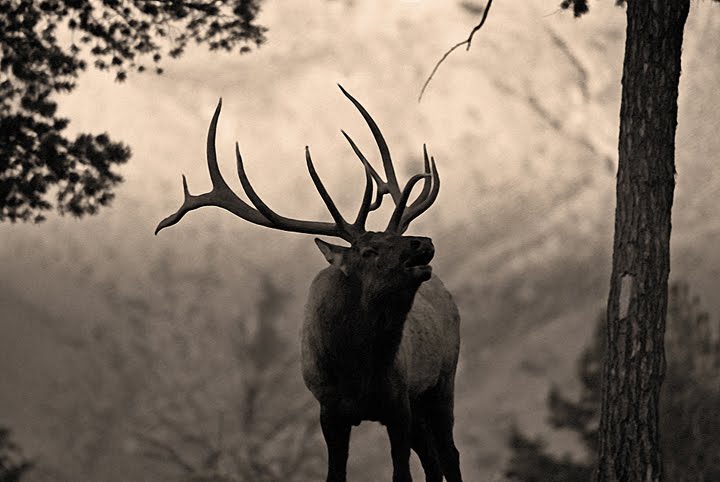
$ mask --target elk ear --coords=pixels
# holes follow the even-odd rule
[[[327,261],[332,265],[338,268],[346,275],[348,275],[348,269],[346,261],[346,254],[349,249],[345,247],[328,243],[318,238],[315,238],[315,242]]]

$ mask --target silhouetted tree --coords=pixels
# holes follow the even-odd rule
[[[675,136],[677,121],[677,101],[684,28],[691,0],[651,2],[638,0],[617,3],[626,5],[627,25],[620,116],[619,155],[616,194],[617,198],[611,284],[608,301],[606,333],[608,350],[604,362],[604,382],[599,441],[598,480],[657,481],[662,479],[662,458],[658,418],[660,393],[665,369],[664,338],[668,290],[671,220],[675,181]],[[577,17],[587,11],[587,0],[564,0],[561,6],[573,9]]]
[[[90,63],[99,69],[114,73],[116,80],[123,81],[131,71],[146,71],[148,59],[156,72],[161,73],[160,62],[165,54],[174,57],[180,56],[190,41],[207,45],[209,49],[246,52],[263,42],[265,29],[254,23],[261,0],[182,0],[170,1],[148,0],[5,0],[0,3],[0,221],[41,221],[49,208],[76,216],[95,213],[113,199],[113,189],[122,179],[115,169],[130,158],[131,152],[126,145],[111,140],[107,134],[80,134],[74,139],[66,138],[67,119],[57,115],[55,95],[73,91],[79,74]]]
[[[720,429],[720,320],[712,323],[707,313],[703,311],[697,298],[691,296],[687,284],[679,283],[671,285],[669,296],[667,340],[667,371],[660,402],[660,424],[663,434],[661,441],[664,453],[663,469],[666,479],[674,481],[720,480],[720,439],[716,436]],[[558,457],[545,450],[542,439],[531,439],[514,428],[510,438],[512,457],[506,469],[506,476],[514,480],[569,482],[592,480],[595,470],[598,442],[598,427],[600,414],[602,361],[606,339],[602,332],[603,318],[601,316],[591,343],[583,352],[577,364],[578,376],[581,384],[579,397],[575,400],[565,396],[555,387],[548,396],[549,424],[555,428],[570,430],[578,435],[586,451],[583,458]]]
[[[662,467],[658,418],[660,393],[665,367],[664,340],[670,255],[671,212],[675,182],[675,134],[677,122],[677,101],[684,25],[688,14],[690,0],[659,2],[627,0],[627,27],[620,120],[619,155],[616,194],[617,198],[611,282],[607,316],[607,350],[604,366],[604,385],[601,415],[598,480],[657,481],[661,479]]]
[[[657,481],[663,477],[658,424],[658,406],[664,371],[664,337],[668,287],[671,217],[675,180],[675,136],[677,121],[677,102],[684,28],[691,0],[656,1],[634,0],[616,0],[616,4],[626,6],[627,23],[620,116],[619,152],[616,194],[617,198],[611,284],[608,300],[606,334],[609,349],[604,361],[604,382],[598,465],[598,480]],[[471,32],[468,39],[453,46],[436,65],[426,84],[449,53],[463,45],[469,49],[474,36],[485,23],[492,0],[488,0],[480,22]],[[560,7],[572,10],[577,18],[588,12],[588,0],[562,0]]]
[[[0,427],[0,482],[17,482],[32,468],[32,464],[23,454],[21,450],[10,438],[10,430]]]

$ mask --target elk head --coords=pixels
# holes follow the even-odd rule
[[[356,239],[350,247],[337,246],[316,238],[316,243],[329,263],[342,271],[345,275],[360,285],[363,298],[368,301],[377,301],[404,291],[414,293],[421,283],[430,279],[432,270],[429,264],[434,254],[434,248],[431,239],[422,237],[409,237],[387,232],[366,232]]]

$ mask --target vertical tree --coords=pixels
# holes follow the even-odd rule
[[[671,284],[669,291],[666,338],[667,368],[662,390],[659,416],[662,433],[663,461],[663,472],[665,479],[673,481],[720,481],[720,439],[716,436],[720,429],[720,319],[710,317],[685,282]],[[596,331],[577,362],[577,374],[580,384],[579,397],[569,397],[556,387],[551,390],[547,398],[548,422],[552,428],[568,430],[576,434],[584,449],[571,458],[568,454],[561,458],[547,450],[542,439],[532,439],[515,428],[509,440],[512,455],[504,474],[510,479],[526,482],[552,480],[556,482],[571,482],[591,480],[597,464],[598,428],[602,392],[601,387],[602,358],[606,352],[603,315],[598,318]]]
[[[684,25],[688,14],[690,0],[656,1],[628,0],[625,56],[623,68],[615,222],[611,283],[607,309],[606,342],[608,348],[604,361],[602,402],[597,476],[599,480],[661,481],[662,471],[658,416],[660,392],[665,370],[664,339],[667,304],[671,223],[675,170],[675,135],[677,120],[677,101]]]
[[[684,28],[691,0],[616,0],[617,5],[626,5],[627,24],[621,100],[616,216],[610,293],[608,299],[606,341],[608,348],[604,362],[602,404],[599,440],[599,460],[597,474],[598,480],[655,481],[663,478],[658,423],[658,404],[665,369],[664,340],[668,285],[671,220],[675,172],[675,134],[677,122],[677,102]],[[421,94],[439,66],[450,53],[462,45],[470,48],[473,37],[486,21],[492,0],[488,0],[480,21],[466,40],[453,46],[438,62],[423,87]],[[563,0],[560,7],[571,10],[579,17],[588,11],[588,0]]]

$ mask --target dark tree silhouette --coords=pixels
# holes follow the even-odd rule
[[[684,25],[689,11],[689,0],[662,2],[644,2],[640,0],[628,0],[626,43],[623,71],[616,198],[616,211],[611,284],[608,302],[606,332],[608,349],[604,361],[602,403],[599,441],[598,480],[657,481],[662,479],[662,460],[659,432],[659,399],[665,368],[664,339],[668,288],[671,218],[675,179],[675,134],[677,122],[677,101]]]
[[[617,0],[616,4],[625,6],[627,22],[620,117],[619,152],[616,195],[617,199],[611,282],[607,308],[606,342],[609,349],[604,360],[602,406],[599,440],[598,480],[657,481],[662,479],[662,457],[658,422],[659,400],[665,368],[664,339],[668,287],[671,217],[675,180],[675,137],[678,107],[677,102],[684,28],[691,0],[656,1],[634,0]],[[420,97],[438,67],[451,52],[463,44],[469,49],[472,38],[485,22],[492,0],[488,0],[480,22],[471,32],[468,39],[453,46],[438,62],[421,90]],[[577,18],[589,11],[587,0],[562,0],[560,8],[571,9]]]
[[[664,341],[670,262],[671,215],[675,182],[675,138],[678,108],[677,102],[684,28],[691,0],[656,2],[628,0],[616,3],[626,5],[627,24],[621,100],[615,229],[611,281],[607,308],[606,341],[608,349],[604,360],[602,402],[599,438],[598,480],[661,481],[663,468],[659,425],[659,400],[665,369]],[[578,17],[588,10],[587,0],[564,0],[560,6],[572,9]]]
[[[716,436],[720,428],[720,319],[711,320],[685,283],[675,283],[670,287],[667,326],[667,371],[660,402],[660,424],[663,434],[661,441],[664,450],[663,469],[666,479],[674,481],[720,480],[720,439]],[[575,432],[584,446],[586,458],[559,457],[545,450],[542,440],[529,438],[516,429],[511,433],[510,442],[512,455],[504,474],[512,480],[570,482],[591,480],[595,469],[598,444],[598,424],[600,415],[602,359],[606,350],[603,329],[604,316],[599,318],[593,338],[578,360],[577,373],[581,385],[578,399],[565,396],[557,387],[551,390],[548,397],[549,422],[552,427]]]
[[[261,0],[177,0],[173,1],[145,0],[4,0],[0,5],[0,221],[43,221],[45,212],[53,208],[62,214],[69,213],[75,216],[93,214],[112,200],[114,188],[122,179],[115,169],[130,158],[130,148],[120,142],[112,141],[107,134],[81,134],[70,140],[64,133],[69,121],[58,115],[54,95],[73,91],[79,74],[90,63],[99,69],[113,73],[118,81],[125,80],[129,72],[143,72],[149,68],[148,61],[157,73],[162,73],[160,63],[164,55],[179,57],[191,40],[212,50],[248,52],[251,45],[259,46],[264,40],[265,28],[254,24]]]
[[[32,467],[32,463],[26,459],[19,447],[10,439],[11,431],[0,426],[0,482],[18,482]]]

